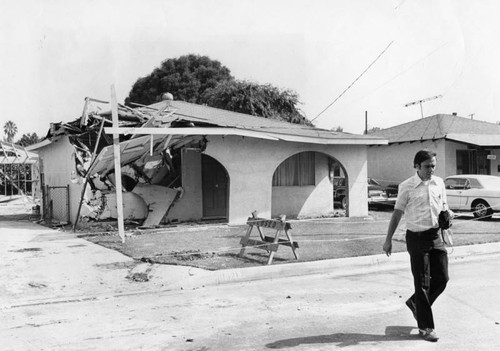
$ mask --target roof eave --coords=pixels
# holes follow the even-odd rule
[[[376,137],[374,138],[328,138],[301,136],[271,132],[267,132],[235,128],[219,128],[221,127],[207,128],[194,127],[186,128],[122,128],[106,127],[104,129],[107,134],[122,134],[126,135],[131,134],[156,135],[231,135],[244,136],[269,140],[278,140],[301,143],[307,143],[329,145],[387,145],[389,140]]]
[[[36,150],[43,147],[51,144],[52,142],[52,141],[48,139],[47,139],[42,140],[42,141],[35,144],[30,145],[26,147],[26,150],[31,151]]]
[[[469,134],[461,133],[463,134],[457,133],[446,135],[446,139],[453,141],[481,147],[500,147],[500,136],[495,134],[486,134],[477,135]]]

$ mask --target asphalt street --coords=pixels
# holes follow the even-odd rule
[[[154,282],[143,282],[125,278],[140,267],[132,259],[69,235],[34,226],[11,223],[8,233],[3,229],[0,234],[2,261],[0,291],[0,337],[2,350],[261,350],[273,349],[294,350],[460,350],[495,350],[500,348],[500,306],[497,302],[500,285],[500,253],[497,249],[472,254],[450,260],[450,282],[447,289],[434,306],[436,329],[441,339],[436,343],[425,342],[418,337],[415,321],[403,302],[412,291],[409,266],[403,254],[386,259],[393,265],[380,266],[368,260],[365,269],[351,269],[351,263],[331,265],[333,271],[313,274],[303,268],[305,274],[279,278],[280,274],[270,275],[267,279],[246,281],[226,279],[220,285],[220,277],[211,281],[199,270],[183,267],[163,271]],[[168,284],[169,277],[178,283]],[[191,276],[190,282],[180,277]],[[235,278],[242,276],[233,272]]]

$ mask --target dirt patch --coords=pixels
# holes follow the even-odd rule
[[[183,261],[190,261],[204,259],[212,258],[216,255],[214,252],[210,253],[206,252],[202,252],[199,250],[184,250],[180,251],[172,251],[166,254],[166,255],[171,257],[176,260]],[[162,257],[162,254],[158,255]]]
[[[21,253],[26,252],[35,252],[42,251],[42,249],[40,248],[21,248],[23,249],[15,250],[9,250],[9,252],[17,252]]]
[[[160,264],[191,266],[211,270],[249,267],[267,265],[268,253],[264,250],[248,247],[242,257],[238,255],[241,248],[240,241],[247,231],[247,225],[231,226],[224,224],[206,224],[179,224],[174,226],[149,230],[140,230],[131,226],[126,231],[125,243],[122,242],[116,231],[103,231],[99,233],[95,226],[95,233],[81,233],[86,240],[120,252],[139,261]],[[290,247],[280,246],[273,260],[272,265],[381,254],[392,211],[370,211],[370,218],[332,218],[328,219],[291,221],[293,240],[299,243],[299,260],[295,259]],[[461,215],[454,220],[453,229],[454,246],[471,245],[492,242],[500,242],[500,234],[498,230],[500,219],[497,215],[489,221],[478,221],[473,219],[472,215]],[[403,220],[393,240],[393,252],[406,252],[406,246],[403,229],[405,225]],[[258,233],[255,228],[250,236],[258,240]],[[449,254],[453,255],[452,248]]]
[[[134,268],[137,264],[137,262],[132,261],[128,261],[126,262],[117,262],[102,264],[96,264],[95,266],[99,268],[112,270],[119,269],[129,269]]]
[[[137,273],[132,273],[126,276],[126,279],[128,279],[135,282],[145,282],[149,281],[149,277],[148,273],[143,272],[139,272]]]

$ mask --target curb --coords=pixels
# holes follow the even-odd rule
[[[226,284],[298,277],[298,276],[328,274],[329,278],[364,274],[375,271],[377,272],[395,270],[410,269],[408,253],[402,252],[393,254],[389,259],[385,254],[377,255],[284,264],[272,266],[263,266],[222,270],[218,271],[209,271],[193,267],[151,264],[147,263],[137,265],[128,274],[146,274],[150,278],[149,285],[141,289],[119,292],[92,293],[85,295],[72,295],[38,299],[20,300],[10,304],[0,305],[0,310],[28,306],[58,304],[99,300],[137,295],[145,295],[157,293],[167,293],[178,290],[195,289]],[[449,254],[450,264],[467,262],[495,257],[500,255],[500,242],[456,247]]]
[[[189,275],[185,275],[176,281],[166,285],[170,288],[175,289],[196,288],[233,283],[240,283],[281,278],[286,278],[309,275],[327,274],[331,277],[365,274],[374,271],[383,271],[410,268],[408,252],[393,253],[390,258],[383,254],[377,255],[294,263],[276,265],[230,269],[215,271],[208,271],[200,269],[190,269]],[[484,259],[492,255],[500,255],[500,243],[487,243],[448,248],[449,262],[451,264],[474,260]],[[159,279],[165,282],[172,278],[171,266],[158,265],[153,272],[153,280]]]

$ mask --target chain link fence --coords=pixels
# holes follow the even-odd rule
[[[70,223],[70,214],[69,191],[69,185],[65,186],[48,186],[47,184],[45,191],[45,197],[46,201],[44,201],[45,210],[44,211],[44,218],[46,222],[51,223]]]

